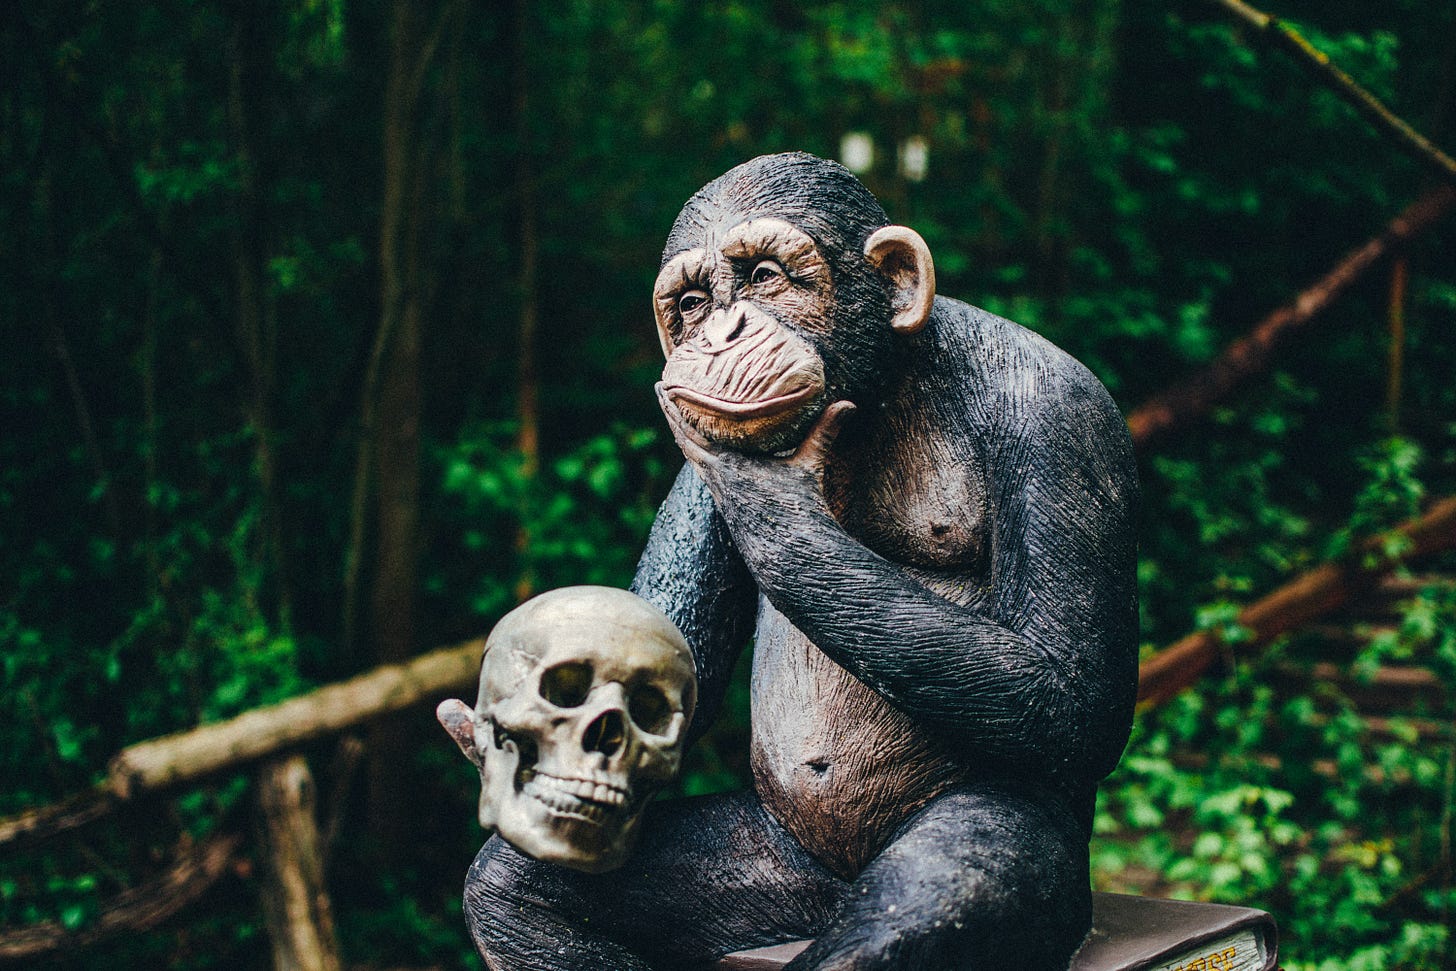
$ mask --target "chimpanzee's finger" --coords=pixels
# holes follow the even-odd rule
[[[699,466],[714,458],[709,441],[690,424],[677,406],[665,393],[663,382],[657,382],[655,389],[660,405],[675,439],[686,458],[695,465]]]
[[[790,458],[788,463],[818,474],[822,473],[827,455],[838,435],[845,420],[857,409],[851,401],[843,400],[829,404],[801,444]]]

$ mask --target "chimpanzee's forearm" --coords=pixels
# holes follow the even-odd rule
[[[713,723],[726,690],[736,659],[748,641],[757,607],[757,587],[733,544],[726,525],[705,485],[690,466],[685,465],[657,516],[630,590],[662,609],[683,634],[694,652],[699,688],[697,710],[687,739],[690,745]]]
[[[1110,770],[1124,745],[1133,680],[1124,658],[1134,656],[1131,598],[1114,589],[1053,589],[1053,576],[1037,595],[1056,605],[1072,598],[1085,605],[1090,623],[1074,630],[1057,618],[1028,615],[1020,630],[942,598],[846,533],[836,520],[810,497],[774,489],[756,490],[741,478],[726,514],[734,538],[758,585],[774,606],[831,658],[958,750],[1029,772],[1071,772],[1082,777]]]

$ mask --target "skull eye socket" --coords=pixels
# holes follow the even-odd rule
[[[542,697],[552,705],[562,708],[575,708],[584,703],[591,689],[593,672],[591,667],[588,663],[571,661],[559,664],[547,669],[541,676],[539,689]]]
[[[629,715],[634,724],[644,731],[656,735],[663,734],[669,726],[672,713],[672,707],[665,695],[656,688],[644,685],[633,690],[628,701]]]

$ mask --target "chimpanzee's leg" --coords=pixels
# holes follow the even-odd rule
[[[689,968],[733,950],[812,936],[830,924],[849,888],[814,859],[765,811],[751,792],[649,805],[636,851],[623,869],[593,876],[530,860],[495,837],[484,846],[467,876],[465,899],[466,918],[477,947],[490,967],[502,971],[634,971]]]
[[[1091,909],[1086,830],[1053,798],[1032,800],[1000,789],[970,786],[940,796],[905,824],[888,847],[859,875],[839,916],[785,971],[869,971],[873,969],[915,969],[919,971],[966,971],[1015,968],[1024,971],[1063,970],[1090,927]]]

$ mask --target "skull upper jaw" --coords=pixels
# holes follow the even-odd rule
[[[599,873],[617,869],[627,860],[635,844],[642,809],[667,777],[630,779],[620,772],[603,771],[606,767],[579,765],[522,767],[519,749],[509,740],[502,746],[487,749],[482,770],[481,822],[518,849],[536,859],[588,873]]]

